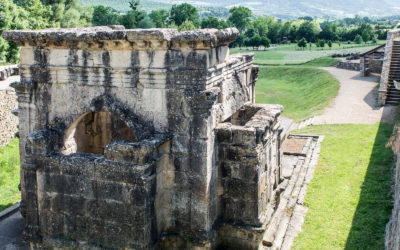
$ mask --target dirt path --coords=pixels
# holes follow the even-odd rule
[[[376,76],[362,77],[359,72],[330,67],[328,68],[321,68],[332,74],[340,83],[340,87],[338,95],[334,100],[331,105],[326,108],[323,114],[314,118],[313,124],[346,124],[350,123],[355,124],[373,124],[377,122],[386,122],[391,123],[395,121],[395,117],[397,113],[397,107],[391,106],[380,107],[377,103],[377,97],[378,93],[377,89],[379,78]]]

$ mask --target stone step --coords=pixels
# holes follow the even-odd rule
[[[313,125],[314,119],[315,121],[315,116],[314,116],[310,118],[301,122],[298,127],[298,129],[301,129],[311,125]]]
[[[392,105],[396,106],[400,104],[400,102],[398,101],[386,101],[386,105]]]
[[[309,208],[303,207],[305,195],[306,194],[307,186],[311,181],[315,171],[317,165],[319,160],[319,156],[321,148],[321,144],[324,138],[323,136],[318,138],[314,147],[312,155],[309,164],[307,168],[307,172],[299,195],[297,201],[294,211],[289,223],[282,245],[280,249],[287,250],[291,249],[291,247],[295,238],[302,229],[302,224],[303,226],[305,216],[308,209]]]
[[[393,101],[400,101],[400,97],[395,96],[391,95],[388,95],[386,99],[386,100],[390,101],[388,100]]]
[[[306,189],[306,185],[310,182],[319,158],[320,145],[323,137],[307,137],[311,140],[309,144],[304,146],[304,148],[308,148],[306,157],[300,157],[294,169],[291,177],[288,182],[286,190],[281,194],[279,204],[267,227],[263,240],[264,249],[283,249],[282,246],[289,250],[295,236],[301,231],[301,227],[304,220],[304,216],[307,209],[302,206],[304,200]],[[305,136],[297,135],[300,138],[308,138]],[[283,156],[286,157],[293,157],[291,156]]]
[[[393,92],[389,91],[388,92],[388,97],[396,98],[400,98],[400,92],[391,91]]]
[[[387,99],[386,104],[389,105],[396,105],[400,104],[400,101],[388,101]]]
[[[400,101],[400,97],[387,96],[386,101],[399,102]]]
[[[298,178],[300,174],[301,169],[304,165],[304,160],[299,160],[299,161],[295,168],[288,184],[288,185],[285,190],[280,196],[280,201],[275,213],[271,219],[269,224],[268,224],[266,232],[264,234],[263,241],[263,245],[268,247],[272,247],[276,236],[277,231],[279,227],[280,222],[286,210],[287,205],[289,201],[290,196],[294,188]]]
[[[311,160],[312,153],[314,152],[312,148],[308,153],[293,189],[292,192],[288,198],[288,202],[285,211],[282,216],[280,222],[272,247],[272,249],[281,249],[282,244],[292,216],[297,203],[298,198],[302,187],[304,183],[307,170]],[[315,148],[315,141],[313,146]]]

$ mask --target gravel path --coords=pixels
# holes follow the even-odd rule
[[[334,76],[340,83],[340,87],[338,95],[328,107],[324,111],[323,115],[314,117],[312,124],[365,124],[373,124],[379,122],[393,123],[396,118],[397,110],[397,106],[390,106],[380,107],[377,103],[378,89],[377,89],[379,78],[376,76],[362,77],[359,72],[330,67],[328,68],[322,68]]]
[[[1,81],[0,82],[0,90],[11,89],[13,88],[9,87],[10,84],[17,81],[20,81],[20,76],[18,75],[16,76],[11,76],[6,79],[7,80]]]

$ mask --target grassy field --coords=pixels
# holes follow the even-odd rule
[[[314,68],[314,66],[329,66],[337,60],[330,58],[320,58],[299,66],[276,66],[260,67],[259,79],[256,85],[256,103],[275,103],[283,105],[285,109],[283,115],[296,121],[300,121],[321,113],[324,109],[337,94],[339,87],[339,82],[327,72],[320,69]]]
[[[298,132],[312,134],[326,135],[322,145],[322,149],[319,162],[313,179],[308,188],[305,204],[310,209],[307,213],[303,230],[296,239],[292,249],[302,249],[306,250],[317,249],[383,249],[385,226],[389,219],[392,206],[391,197],[393,154],[390,148],[384,147],[392,131],[392,126],[387,124],[363,125],[356,125],[329,125],[313,126]]]
[[[242,49],[236,48],[231,50],[231,54],[238,53],[248,53],[250,52],[255,54],[255,63],[259,65],[278,65],[297,64],[301,64],[321,57],[325,57],[337,53],[350,53],[365,52],[371,49],[376,47],[377,45],[366,44],[358,45],[354,47],[348,46],[347,47],[343,45],[339,48],[337,44],[331,49],[327,49],[321,50],[314,47],[310,50],[309,49],[303,50],[295,50],[296,46],[294,44],[290,45],[283,45],[273,48],[266,50],[260,50],[256,51],[250,50],[244,48]]]
[[[19,152],[19,143],[18,139],[14,139],[13,141],[6,146],[0,149],[0,211],[12,205],[20,200],[20,193],[18,187],[20,180],[19,165],[20,167]]]

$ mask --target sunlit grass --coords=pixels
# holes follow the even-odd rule
[[[19,143],[18,139],[15,139],[6,146],[0,149],[0,211],[12,205],[20,200],[20,193],[18,187],[20,180],[20,170],[19,147]]]
[[[306,250],[315,249],[383,249],[384,243],[385,226],[389,219],[392,206],[391,197],[393,154],[390,148],[384,147],[392,131],[392,126],[387,124],[363,125],[329,125],[313,126],[298,132],[312,134],[326,135],[322,145],[322,149],[319,162],[314,176],[308,188],[305,202],[305,206],[309,207],[303,230],[295,240],[293,249],[302,249]]]
[[[295,66],[273,66],[269,67],[260,67],[259,78],[256,85],[256,102],[261,103],[282,104],[285,109],[283,115],[298,121],[306,119],[315,115],[321,114],[326,106],[330,103],[331,99],[336,96],[339,88],[339,84],[337,80],[327,72],[318,68]],[[323,61],[318,63],[323,66]]]
[[[326,48],[322,50],[313,46],[311,50],[308,48],[304,50],[299,50],[295,44],[285,45],[281,45],[277,47],[266,50],[252,50],[252,48],[246,48],[238,49],[240,48],[231,49],[230,54],[240,53],[255,53],[255,64],[262,65],[275,65],[302,64],[321,57],[326,57],[336,53],[355,53],[359,52],[362,53],[376,47],[377,45],[366,44],[356,45],[353,44],[349,45],[341,45],[340,47],[335,43],[332,49]]]

